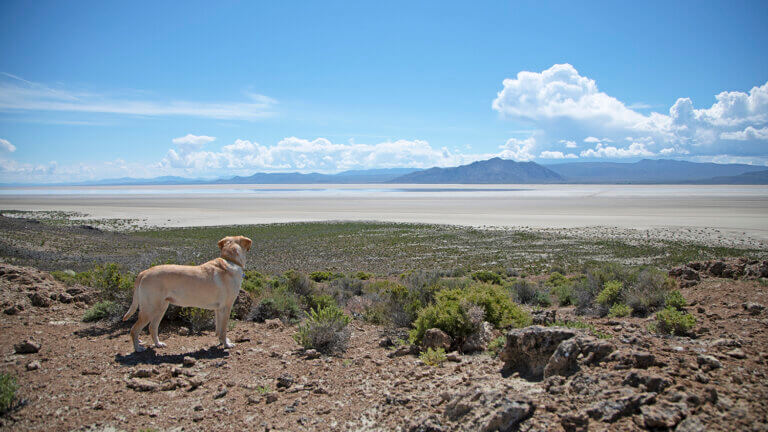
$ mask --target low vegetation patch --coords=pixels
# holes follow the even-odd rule
[[[616,303],[610,307],[608,314],[609,317],[626,317],[630,315],[632,311],[630,307],[622,303]]]
[[[16,393],[18,386],[15,377],[7,373],[0,373],[0,415],[10,410],[13,406]]]
[[[215,312],[211,310],[194,307],[185,307],[180,310],[179,314],[182,320],[188,325],[191,332],[198,334],[204,330],[209,330],[215,328],[214,321]]]
[[[681,336],[689,335],[695,326],[696,320],[694,316],[690,314],[676,309],[670,306],[656,313],[656,322],[651,326],[651,330],[661,334],[667,334]]]
[[[442,366],[442,365],[447,359],[445,351],[443,348],[429,348],[420,354],[420,358],[426,365],[436,367]]]
[[[670,292],[667,296],[666,301],[666,306],[671,307],[678,310],[683,310],[687,306],[687,302],[679,290],[675,289]]]
[[[107,300],[98,302],[88,309],[84,314],[82,318],[82,322],[91,322],[108,319],[115,320],[122,316],[125,310],[121,305],[113,301]]]
[[[485,270],[483,270],[472,273],[472,279],[485,283],[489,283],[498,285],[502,285],[502,276],[494,272],[489,271]]]
[[[350,332],[347,326],[351,319],[341,309],[335,306],[328,306],[328,307],[317,309],[311,309],[303,322],[299,324],[297,331],[293,336],[294,340],[306,349],[314,349],[322,353],[331,354],[345,351],[350,337]]]

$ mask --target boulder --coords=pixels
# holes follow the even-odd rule
[[[697,357],[697,362],[700,368],[704,370],[710,370],[717,369],[722,367],[722,363],[716,358],[710,355],[699,354]]]
[[[295,378],[291,375],[287,373],[283,374],[277,378],[277,388],[289,388],[294,384],[295,380]]]
[[[478,326],[476,331],[468,336],[461,347],[462,352],[469,353],[486,350],[493,337],[493,327],[489,322],[485,321]]]
[[[72,303],[74,299],[73,296],[65,292],[64,292],[57,294],[57,300],[62,303]]]
[[[611,423],[623,417],[632,415],[638,411],[643,406],[655,402],[656,393],[635,393],[631,392],[622,392],[619,397],[611,396],[600,397],[601,401],[593,404],[587,409],[587,414],[593,419]]]
[[[447,430],[470,431],[505,431],[512,430],[521,422],[532,416],[535,410],[535,404],[527,399],[512,395],[504,390],[475,387],[473,388],[450,396],[443,414],[449,421],[456,422],[455,426]]]
[[[596,364],[602,361],[615,350],[614,346],[610,342],[598,339],[594,337],[580,334],[573,338],[561,342],[550,358],[545,367],[543,373],[544,378],[557,375],[566,376],[571,375],[579,370],[581,365],[588,364]]]
[[[128,381],[127,386],[132,389],[136,391],[143,392],[149,392],[158,390],[160,388],[160,384],[150,380],[142,378],[133,378]]]
[[[560,423],[563,428],[567,432],[587,432],[589,424],[589,417],[584,413],[566,413],[560,415]]]
[[[504,370],[508,373],[518,372],[523,377],[528,379],[539,380],[543,378],[544,370],[552,355],[563,341],[573,338],[577,333],[573,330],[562,327],[529,326],[525,328],[511,330],[506,335],[506,344],[499,357],[504,361]]]
[[[670,386],[673,382],[671,380],[662,376],[648,373],[644,373],[632,371],[625,378],[623,382],[624,385],[629,385],[634,387],[645,386],[645,389],[650,392],[659,393]]]
[[[688,406],[684,403],[674,403],[662,401],[656,404],[648,406],[643,406],[640,408],[642,415],[642,421],[645,427],[649,429],[669,429],[675,427],[688,414]]]
[[[240,320],[246,320],[253,306],[253,297],[249,292],[244,290],[240,290],[238,294],[232,309],[232,313],[234,318]]]
[[[20,354],[30,354],[39,352],[41,345],[37,342],[33,340],[29,339],[14,345],[14,349],[15,353]]]
[[[552,324],[556,322],[556,309],[550,310],[544,310],[536,311],[532,312],[532,323],[535,325],[547,325]]]
[[[268,319],[264,321],[266,325],[267,329],[282,329],[283,327],[283,323],[277,318],[273,318],[275,319]]]
[[[441,330],[437,328],[429,328],[425,333],[422,340],[422,347],[425,349],[431,348],[433,349],[442,348],[447,351],[451,346],[453,342],[452,338],[447,334]]]
[[[50,307],[52,303],[50,298],[38,292],[36,292],[29,295],[30,300],[32,305],[38,307]]]

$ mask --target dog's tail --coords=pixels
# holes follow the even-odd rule
[[[133,296],[131,305],[130,305],[129,309],[123,317],[122,320],[125,321],[129,319],[136,311],[139,305],[139,295],[138,290],[140,289],[142,280],[144,275],[144,271],[137,276],[135,282]]]

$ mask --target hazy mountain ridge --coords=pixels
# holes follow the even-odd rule
[[[643,184],[664,183],[689,183],[697,181],[703,181],[719,177],[726,178],[756,171],[766,170],[766,167],[742,164],[730,164],[700,163],[684,161],[661,159],[656,160],[644,159],[638,162],[630,163],[600,162],[580,162],[545,165],[546,167],[562,176],[570,183],[639,183]]]
[[[477,184],[532,183],[561,183],[565,180],[557,173],[545,167],[534,162],[518,162],[496,158],[474,162],[470,164],[451,168],[433,168],[404,175],[388,181],[388,183],[420,183],[429,184],[452,183]]]

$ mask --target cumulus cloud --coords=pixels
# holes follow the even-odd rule
[[[59,87],[52,87],[39,83],[32,82],[8,73],[0,73],[4,79],[0,80],[0,109],[16,111],[43,111],[76,112],[134,115],[158,117],[163,116],[181,116],[239,120],[255,120],[273,115],[275,100],[263,95],[245,92],[245,100],[212,102],[173,100],[154,100],[142,98],[119,96],[82,91]]]
[[[0,151],[11,152],[15,152],[16,148],[11,142],[5,139],[0,139]]]
[[[629,106],[600,90],[594,80],[581,75],[571,64],[557,64],[541,72],[522,71],[514,78],[503,80],[502,89],[492,103],[492,108],[506,118],[531,124],[536,128],[534,146],[528,149],[528,153],[539,151],[559,151],[552,147],[567,144],[567,148],[580,148],[569,143],[583,142],[580,157],[621,157],[680,154],[709,155],[734,154],[759,157],[765,154],[763,142],[768,139],[768,83],[754,87],[749,92],[731,91],[722,92],[715,96],[716,101],[710,108],[696,108],[690,98],[679,98],[667,113],[652,112],[647,115],[636,111],[641,105]],[[619,141],[628,139],[631,144],[627,147],[605,144]]]
[[[529,161],[535,158],[535,156],[532,152],[536,146],[536,142],[534,137],[530,137],[522,140],[514,138],[510,138],[502,147],[502,152],[498,155],[503,158],[516,160],[517,161]]]
[[[453,152],[445,148],[434,148],[425,140],[404,140],[388,141],[375,144],[335,143],[325,138],[307,139],[295,137],[286,137],[275,145],[269,146],[246,140],[237,140],[232,144],[223,146],[220,151],[212,151],[200,150],[183,152],[170,149],[159,164],[161,168],[201,172],[227,172],[250,173],[254,170],[275,171],[294,170],[304,172],[336,172],[351,169],[402,167],[426,168],[436,166],[453,166],[491,157],[487,154],[472,155]]]
[[[189,151],[198,150],[208,143],[215,141],[216,137],[204,136],[197,136],[192,134],[188,134],[182,137],[173,138],[172,141],[182,151]]]
[[[562,144],[564,144],[566,148],[577,148],[578,146],[575,141],[569,140],[560,140],[559,142]]]
[[[566,154],[560,151],[543,151],[539,154],[539,158],[548,159],[564,159],[569,158],[567,159],[577,158],[578,156],[572,153]]]

